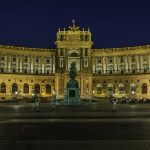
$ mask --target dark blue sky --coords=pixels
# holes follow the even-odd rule
[[[56,36],[56,33],[59,27],[62,28],[67,27],[72,24],[72,20],[74,17],[78,25],[82,28],[90,28],[92,35],[94,44],[93,47],[96,48],[119,47],[139,45],[150,44],[150,0],[90,0],[89,2],[86,0],[67,0],[55,1],[57,0],[50,1],[41,0],[33,1],[35,0],[26,1],[28,0],[22,1],[13,0],[11,1],[5,0],[4,2],[0,2],[0,44],[5,45],[13,45],[20,46],[33,47],[54,48],[55,46],[54,44]]]

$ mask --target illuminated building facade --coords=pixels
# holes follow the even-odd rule
[[[87,97],[91,96],[100,97],[107,97],[114,93],[116,97],[131,97],[144,98],[142,97],[150,98],[150,45],[130,47],[119,48],[97,49],[92,48],[93,41],[92,43],[91,32],[88,30],[80,30],[79,27],[75,26],[75,22],[73,20],[73,26],[66,30],[65,29],[61,30],[59,29],[57,33],[56,45],[56,49],[52,49],[30,48],[22,47],[8,46],[0,45],[0,99],[11,99],[17,95],[17,99],[27,98],[31,98],[32,94],[36,94],[46,98],[51,97],[55,93],[57,98],[63,98],[66,85],[69,79],[69,75],[68,74],[70,66],[72,62],[76,62],[77,74],[77,79],[79,83],[81,97]]]

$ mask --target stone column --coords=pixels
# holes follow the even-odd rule
[[[28,73],[31,73],[31,57],[27,56],[28,68]]]
[[[89,79],[89,92],[91,95],[92,97],[92,76],[90,76]]]
[[[20,61],[19,65],[20,67],[19,66],[20,69],[21,74],[23,71],[23,66],[22,68],[23,64],[23,60],[22,56],[20,56]]]
[[[53,56],[53,73],[55,73],[55,56]]]
[[[84,92],[84,84],[83,86],[84,82],[84,78],[83,73],[80,78],[81,78],[80,81],[81,85],[80,90],[81,88],[81,96],[83,96]]]
[[[16,59],[16,72],[19,72],[19,56],[17,54]]]
[[[34,70],[34,57],[32,56],[30,57],[31,61],[30,60],[31,64],[30,62],[31,68],[30,66],[31,70],[30,68],[32,74],[33,72],[34,74],[33,68]]]
[[[139,59],[139,55],[136,55],[136,59],[137,67],[137,72],[139,72],[140,66]]]
[[[59,96],[60,94],[60,90],[59,92],[60,88],[59,85],[60,87],[59,83],[60,79],[60,75],[58,74],[56,74],[55,79],[55,90],[56,96]]]
[[[102,59],[103,71],[104,75],[106,72],[106,59],[105,55]]]
[[[140,71],[143,72],[143,57],[144,56],[140,55]]]
[[[4,63],[5,63],[4,72],[8,72],[8,56],[6,55],[5,54],[4,59],[5,60]]]
[[[92,60],[92,65],[93,73],[95,73],[95,57],[93,57]]]
[[[132,72],[131,69],[131,56],[128,56],[128,67],[129,71],[127,72],[131,73]]]
[[[126,72],[127,74],[129,70],[127,69],[129,69],[128,66],[129,66],[128,63],[128,56],[126,56],[124,57],[125,61],[125,66]]]
[[[10,55],[8,55],[7,64],[8,62],[8,72],[11,72],[12,70],[12,65],[11,67],[12,61],[12,56]]]
[[[113,66],[115,73],[117,73],[117,62],[118,64],[117,57],[115,55],[113,58],[114,62],[113,60],[113,64],[114,68]]]
[[[148,61],[149,71],[150,73],[150,53],[148,56]]]
[[[45,66],[46,61],[46,57],[41,57],[41,63],[40,61],[41,67],[41,73],[44,74],[45,73],[46,65]]]

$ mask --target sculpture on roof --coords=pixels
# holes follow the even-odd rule
[[[70,25],[69,28],[72,32],[73,31],[78,31],[80,27],[75,25],[75,20],[73,18],[72,22],[73,24],[72,28]]]

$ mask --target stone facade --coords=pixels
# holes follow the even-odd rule
[[[0,45],[0,99],[11,99],[16,96],[21,99],[25,97],[32,97],[33,92],[45,98],[51,97],[54,92],[57,98],[63,98],[66,85],[69,79],[69,69],[72,62],[76,62],[77,72],[77,76],[76,78],[79,84],[81,98],[94,96],[99,97],[105,97],[111,94],[115,94],[116,97],[137,97],[141,98],[145,97],[150,98],[150,45],[130,47],[119,48],[99,49],[93,49],[92,46],[93,43],[91,33],[89,30],[80,30],[75,25],[73,21],[73,26],[68,29],[58,30],[57,35],[56,45],[56,49],[50,49],[30,48],[22,47],[8,46]]]

